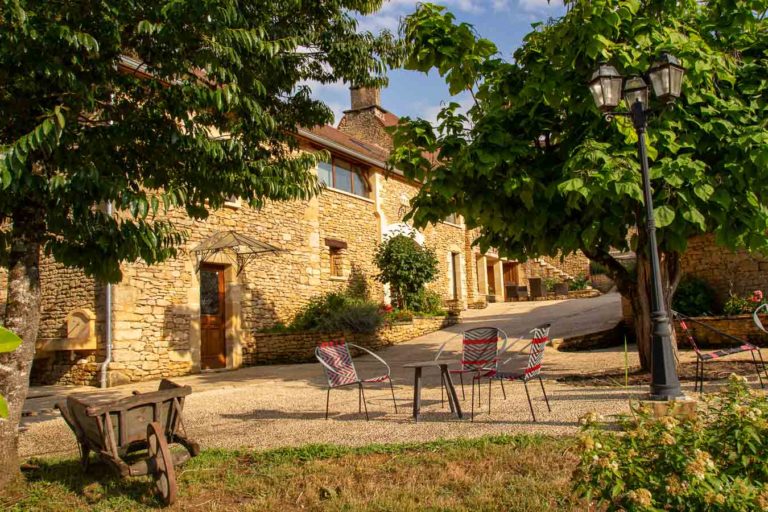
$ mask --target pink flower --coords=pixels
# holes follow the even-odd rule
[[[755,290],[751,299],[752,302],[761,302],[763,299],[763,292],[760,290]]]

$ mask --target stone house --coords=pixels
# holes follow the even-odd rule
[[[288,323],[299,308],[321,293],[364,284],[373,299],[386,301],[385,289],[375,281],[374,251],[386,233],[407,228],[401,221],[420,186],[395,171],[387,172],[385,163],[393,143],[384,128],[397,123],[398,118],[381,107],[379,90],[351,89],[351,104],[337,128],[326,126],[296,133],[303,151],[328,150],[333,160],[317,168],[318,177],[328,186],[319,196],[306,201],[274,202],[257,211],[234,200],[202,221],[193,221],[177,210],[166,215],[189,235],[177,258],[151,267],[139,262],[123,264],[123,281],[108,288],[79,272],[46,259],[41,269],[42,293],[42,316],[37,354],[31,380],[36,383],[95,385],[103,375],[108,385],[186,374],[208,369],[240,367],[254,344],[254,334],[279,322]],[[472,244],[473,234],[466,229],[461,218],[452,217],[423,231],[424,244],[434,249],[439,257],[439,277],[429,286],[454,307],[462,309],[485,304],[486,299],[509,300],[508,286],[527,284],[527,276],[558,272],[557,263],[540,261],[523,264],[505,260],[494,253],[482,254]],[[218,253],[201,260],[194,249],[207,240],[234,232],[280,250],[257,255],[247,266],[237,265]],[[5,292],[5,275],[0,270],[0,309]],[[107,336],[106,318],[111,318],[111,336]],[[587,271],[587,262],[574,263]]]

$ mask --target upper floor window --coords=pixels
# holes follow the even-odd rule
[[[318,177],[319,181],[329,187],[363,197],[369,197],[369,189],[367,183],[363,177],[360,169],[345,161],[333,158],[332,162],[320,162],[318,165]]]

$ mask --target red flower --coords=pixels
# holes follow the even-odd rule
[[[763,292],[760,290],[755,290],[751,299],[752,302],[761,302],[763,299]]]

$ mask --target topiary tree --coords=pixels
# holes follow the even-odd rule
[[[395,48],[391,36],[357,32],[355,16],[379,9],[381,0],[329,0],[321,2],[298,2],[287,0],[174,0],[49,2],[44,0],[1,0],[0,7],[0,258],[9,268],[5,325],[24,340],[16,351],[0,355],[0,393],[8,399],[9,420],[0,422],[0,489],[17,471],[17,427],[27,390],[39,324],[40,294],[39,268],[42,251],[62,263],[112,283],[120,280],[120,262],[141,260],[149,265],[173,257],[184,236],[162,215],[166,209],[178,209],[199,220],[234,196],[255,208],[268,201],[306,199],[320,190],[313,171],[317,155],[299,152],[293,135],[299,126],[310,127],[333,121],[329,107],[311,98],[307,82],[331,83],[342,80],[359,85],[382,85],[388,57]],[[114,205],[115,215],[104,205]]]
[[[436,277],[438,269],[438,260],[433,250],[418,244],[414,237],[402,234],[398,234],[387,239],[379,245],[375,254],[374,260],[380,272],[376,277],[377,281],[390,285],[390,292],[398,308],[407,309],[409,296],[414,296],[428,283]]]
[[[680,278],[680,258],[691,236],[713,232],[717,243],[729,248],[744,247],[753,251],[768,251],[768,129],[768,4],[763,0],[732,1],[660,0],[567,0],[568,12],[561,18],[535,24],[511,60],[504,60],[493,42],[479,37],[468,24],[459,24],[443,8],[425,3],[404,21],[403,34],[409,50],[405,68],[426,72],[434,70],[444,77],[452,94],[469,93],[475,101],[465,114],[456,103],[445,104],[434,126],[423,120],[403,119],[394,136],[393,165],[423,183],[411,216],[416,227],[439,221],[451,212],[463,215],[469,228],[480,228],[480,249],[497,248],[503,256],[519,259],[581,252],[604,267],[622,295],[632,302],[641,365],[648,370],[651,359],[649,262],[635,130],[625,117],[606,124],[593,102],[586,84],[601,61],[610,61],[625,76],[645,73],[657,52],[667,51],[681,58],[687,69],[681,99],[651,119],[648,131],[652,183],[661,258],[664,296],[668,304]],[[613,256],[615,249],[636,251],[636,272],[632,272]]]

